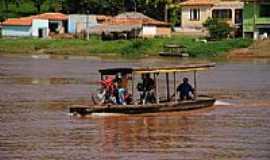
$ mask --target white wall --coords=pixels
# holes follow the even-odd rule
[[[32,23],[32,36],[37,37],[39,36],[39,32],[38,31],[39,29],[43,29],[47,30],[47,34],[46,37],[48,36],[49,32],[49,24],[48,20],[36,19],[34,19]]]
[[[157,27],[155,26],[143,26],[142,34],[144,34],[141,36],[146,37],[151,36],[155,36],[157,33]]]
[[[77,25],[81,25],[85,29],[87,25],[86,26],[87,20],[88,22],[88,27],[92,27],[97,25],[97,23],[96,16],[92,15],[88,15],[72,14],[74,15],[69,15],[68,24],[68,32],[71,33],[76,33],[77,29]],[[88,16],[88,20],[87,19]]]
[[[201,28],[203,27],[203,23],[207,20],[208,17],[211,17],[211,13],[210,8],[212,6],[186,6],[182,7],[182,27],[185,28],[194,29]],[[190,10],[192,9],[200,9],[200,19],[198,20],[190,20]]]

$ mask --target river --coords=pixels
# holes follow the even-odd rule
[[[140,159],[153,160],[177,159],[194,160],[210,159],[227,160],[270,160],[270,59],[217,62],[216,67],[198,75],[198,84],[199,94],[209,94],[218,99],[218,103],[213,107],[197,110],[181,112],[134,115],[121,115],[107,116],[103,115],[84,117],[74,117],[68,115],[68,104],[88,104],[90,100],[90,93],[96,90],[96,81],[100,78],[97,71],[101,68],[113,67],[154,66],[190,63],[198,60],[192,60],[148,58],[135,60],[117,59],[108,59],[84,57],[57,57],[49,58],[45,56],[0,56],[0,160],[19,159],[25,160],[48,159],[59,159],[81,160],[85,159],[134,160]],[[192,76],[188,74],[178,74],[179,84],[182,77],[187,76],[192,80]]]

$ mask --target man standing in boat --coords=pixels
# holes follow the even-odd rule
[[[155,83],[153,79],[151,78],[149,73],[145,74],[142,74],[142,83],[139,83],[137,87],[139,91],[142,91],[142,93],[140,97],[141,103],[144,104],[148,103],[149,102],[154,103],[155,101],[155,97],[153,91],[153,90],[155,87]]]
[[[180,99],[181,101],[186,99],[187,100],[191,100],[193,96],[194,90],[192,86],[188,83],[188,78],[184,77],[186,78],[183,78],[183,83],[181,84],[177,87],[177,93],[178,91],[180,95]]]

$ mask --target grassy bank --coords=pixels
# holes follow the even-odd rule
[[[19,54],[45,54],[68,55],[105,55],[112,54],[128,56],[158,55],[159,52],[163,50],[163,45],[171,43],[184,45],[187,49],[187,52],[193,57],[210,57],[220,55],[232,49],[239,48],[244,48],[249,46],[252,42],[252,40],[244,39],[240,39],[228,40],[212,42],[204,43],[200,42],[196,42],[193,38],[187,37],[176,36],[171,38],[159,38],[143,40],[126,40],[108,41],[104,41],[94,38],[90,39],[89,41],[81,40],[60,40],[38,39],[29,38],[7,39],[0,39],[0,53]]]

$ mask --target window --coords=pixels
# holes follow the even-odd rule
[[[213,18],[224,19],[232,19],[232,10],[228,9],[220,9],[218,10],[216,9],[212,11],[212,16]]]
[[[270,10],[269,12],[270,8],[270,4],[265,5],[267,4],[262,4],[264,5],[260,5],[260,17],[270,17]]]
[[[200,19],[200,9],[190,9],[190,20],[197,21],[201,20]]]

